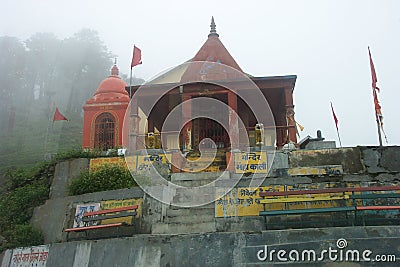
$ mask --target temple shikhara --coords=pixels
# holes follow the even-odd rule
[[[110,76],[101,82],[93,97],[87,101],[83,107],[84,113],[84,122],[82,143],[82,147],[85,149],[94,148],[102,150],[106,150],[111,148],[122,147],[122,125],[126,110],[130,101],[129,94],[126,90],[127,85],[119,76],[119,72],[118,68],[115,64],[112,68]]]
[[[297,130],[294,115],[293,93],[297,75],[253,77],[243,70],[222,43],[216,30],[216,26],[212,18],[210,33],[205,42],[193,58],[143,86],[130,87],[120,78],[116,63],[112,68],[110,76],[101,82],[93,97],[84,104],[84,127],[82,145],[83,149],[104,149],[129,147],[135,150],[150,148],[161,148],[167,151],[179,151],[196,153],[202,144],[205,149],[213,147],[217,149],[219,154],[234,151],[250,151],[257,146],[256,125],[263,127],[266,133],[273,131],[273,135],[265,134],[260,144],[275,149],[281,149],[286,144],[297,144]],[[242,96],[252,97],[256,95],[255,87],[257,90],[257,97],[269,103],[261,108],[263,114],[255,116],[253,108]],[[204,97],[210,98],[229,107],[222,111],[215,108],[212,103],[206,106],[192,104],[187,100],[200,100]],[[169,119],[168,115],[179,109],[180,116],[176,123],[182,125],[178,131],[166,128],[162,125]],[[130,122],[129,144],[122,144],[122,131],[126,112],[130,113],[125,119],[125,123]],[[241,138],[243,132],[249,137],[245,143]],[[222,120],[210,118],[209,114],[213,113]],[[267,116],[271,116],[271,121],[262,122]],[[205,138],[212,139],[211,143],[202,142]],[[158,101],[152,105],[148,104],[155,99]],[[163,91],[162,97],[158,98],[159,92]],[[233,91],[227,88],[237,88]]]

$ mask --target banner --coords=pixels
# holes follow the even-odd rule
[[[118,165],[122,167],[127,168],[124,157],[109,157],[105,158],[96,158],[90,159],[90,169],[89,167],[90,172],[99,170],[101,167],[108,164],[109,165]]]
[[[268,152],[264,151],[262,152],[250,152],[234,153],[235,173],[263,173],[268,174],[267,153]]]
[[[83,204],[77,204],[76,208],[75,213],[73,228],[81,227],[85,226],[84,222],[82,221],[82,217],[85,212],[91,212],[100,210],[100,203],[87,203]]]
[[[109,200],[101,201],[101,210],[105,210],[118,208],[136,205],[138,205],[138,209],[136,210],[137,214],[136,217],[139,218],[140,214],[141,216],[143,199],[141,198],[136,198],[138,199],[133,199],[113,200]],[[100,223],[102,224],[106,224],[124,222],[128,224],[131,224],[132,220],[132,216],[127,216],[129,217],[125,217],[110,219],[104,220]]]
[[[49,245],[41,245],[39,246],[34,246],[30,247],[20,248],[13,249],[12,259],[11,262],[10,267],[29,267],[33,266],[38,267],[44,267],[46,266],[49,250]]]

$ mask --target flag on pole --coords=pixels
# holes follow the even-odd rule
[[[380,131],[382,130],[387,143],[387,138],[383,128],[383,116],[381,110],[381,106],[379,102],[377,93],[379,93],[381,89],[377,87],[377,77],[376,72],[372,58],[369,46],[368,47],[369,57],[371,73],[372,81],[373,95],[375,112],[377,123],[379,139],[380,144],[382,147],[381,135]]]
[[[368,48],[370,64],[372,79],[372,87],[375,91],[375,89],[379,91],[380,90],[377,86],[376,84],[377,82],[377,78],[375,69],[371,54],[369,46],[368,47]]]
[[[134,45],[132,61],[131,62],[131,68],[132,68],[137,65],[142,64],[141,55],[141,50],[137,47]]]
[[[380,92],[380,88],[378,88],[376,84],[377,82],[377,77],[374,65],[369,46],[368,48],[369,56],[371,72],[372,80],[373,95],[374,101],[375,112],[377,117],[379,121],[380,127],[383,127],[383,118],[381,110],[381,106],[379,103],[378,97],[377,93]]]
[[[340,136],[338,126],[338,122],[339,122],[334,110],[332,102],[330,102],[331,106],[331,108],[335,124],[337,131],[338,138],[340,146],[342,147]]]
[[[56,121],[64,120],[68,121],[68,120],[64,115],[59,112],[58,108],[56,108],[53,118],[53,122]]]
[[[338,122],[339,122],[334,110],[332,102],[330,102],[331,106],[331,108],[335,124],[337,130],[338,132]]]

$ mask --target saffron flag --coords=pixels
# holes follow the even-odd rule
[[[338,131],[338,119],[334,111],[333,105],[331,101],[330,105],[331,103],[331,108],[333,116],[337,131]]]
[[[138,47],[134,46],[133,53],[132,61],[131,64],[131,68],[132,68],[137,65],[142,64],[141,55],[141,51]]]
[[[370,64],[371,71],[372,81],[373,94],[375,111],[377,118],[379,121],[381,127],[383,127],[383,118],[381,110],[381,107],[379,103],[377,92],[380,92],[380,90],[377,86],[376,84],[377,82],[377,78],[375,69],[371,54],[369,46],[368,48]]]
[[[56,121],[65,120],[69,121],[68,120],[64,115],[59,112],[58,108],[56,108],[53,118],[53,122]]]
[[[373,88],[379,91],[380,90],[377,86],[376,84],[377,82],[377,78],[375,69],[371,54],[369,46],[368,48],[370,64],[372,79],[372,88]]]

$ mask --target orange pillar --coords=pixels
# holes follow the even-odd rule
[[[230,108],[229,111],[229,134],[230,138],[231,150],[238,149],[239,149],[239,133],[238,120],[238,116],[237,111],[238,113],[237,104],[237,96],[234,92],[230,91],[228,91],[228,104]]]
[[[183,150],[191,150],[192,148],[192,126],[191,115],[192,117],[191,105],[190,101],[191,97],[190,95],[183,93],[182,100],[182,116],[183,122],[184,122],[188,121],[183,128],[183,140],[182,144],[183,146]]]
[[[133,152],[139,149],[140,149],[139,140],[139,122],[140,118],[139,116],[137,99],[133,98],[129,107],[130,108],[129,113],[130,124],[129,127],[130,127],[129,132],[129,150]]]
[[[293,94],[292,96],[293,90],[290,88],[285,88],[285,106],[287,121],[288,130],[289,140],[295,143],[297,143],[296,126],[295,120],[294,117],[295,112],[294,111],[293,98]]]

